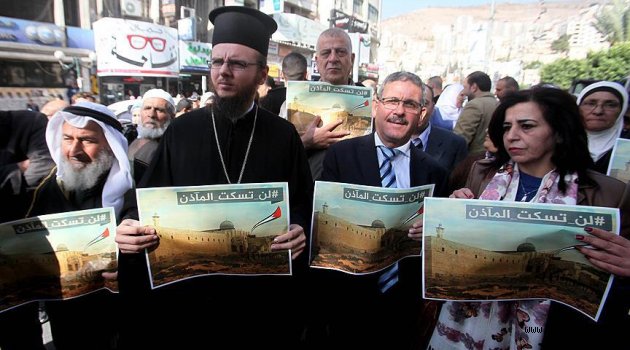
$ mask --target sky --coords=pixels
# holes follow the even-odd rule
[[[399,16],[426,7],[459,7],[485,5],[489,5],[492,0],[441,0],[437,1],[433,0],[386,0],[382,2],[382,19],[384,20],[393,17]],[[495,3],[534,3],[539,2],[539,0],[496,0]]]

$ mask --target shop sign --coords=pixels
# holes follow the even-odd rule
[[[23,20],[0,16],[0,41],[17,42],[15,43],[32,44],[59,47],[66,46],[66,34],[64,28],[53,24],[33,21]]]
[[[260,3],[260,11],[265,13],[268,14],[280,13],[284,12],[284,0],[261,0]]]
[[[207,62],[211,59],[211,51],[212,45],[208,43],[179,41],[180,65],[181,71],[194,71],[198,72],[209,73],[209,70]]]
[[[299,46],[309,48],[314,50],[316,45],[319,34],[327,28],[325,25],[295,14],[285,13],[279,13],[273,15],[274,20],[278,23],[278,30],[272,35],[272,39],[277,42],[288,43],[295,46]]]
[[[194,17],[187,17],[178,20],[178,36],[179,40],[190,41],[194,41],[196,38],[196,25]]]
[[[176,29],[151,23],[113,18],[103,18],[93,23],[95,44],[97,56],[97,76],[127,76],[131,75],[165,77],[175,77],[179,76],[178,34]]]

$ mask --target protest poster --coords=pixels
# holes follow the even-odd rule
[[[584,242],[577,240],[575,235],[586,235],[585,227],[599,228],[619,234],[619,210],[614,208],[531,203],[456,199],[428,198],[425,202],[423,249],[423,297],[430,299],[461,301],[513,300],[526,299],[551,299],[569,306],[597,321],[613,280],[612,275],[593,266],[577,248],[586,246]]]
[[[102,272],[115,272],[117,268],[117,246],[114,239],[116,230],[116,219],[113,208],[103,208],[39,216],[0,224],[0,286],[2,291],[0,299],[0,312],[37,300],[57,300],[75,298],[104,288],[117,292],[117,282],[103,278]]]
[[[152,289],[185,279],[215,274],[234,275],[291,274],[291,251],[272,251],[270,247],[275,237],[288,232],[289,220],[288,183],[266,183],[264,184],[243,184],[179,187],[166,187],[137,189],[137,196],[140,222],[144,225],[150,225],[156,229],[160,242],[157,248],[146,253]]]
[[[337,270],[353,274],[364,274],[378,272],[407,256],[419,256],[421,252],[421,243],[408,237],[408,231],[413,223],[422,219],[424,198],[432,195],[434,184],[404,189],[375,187],[331,182],[317,181],[315,185],[310,255],[311,267]]]
[[[346,131],[351,134],[344,138],[350,138],[370,134],[372,130],[372,89],[367,87],[343,85],[332,85],[324,82],[302,81],[288,81],[287,86],[287,119],[294,124],[300,136],[304,134],[308,127],[318,115],[321,119],[319,127],[339,121],[343,122],[334,131]]]

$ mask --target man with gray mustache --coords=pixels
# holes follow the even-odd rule
[[[356,276],[325,270],[312,271],[315,281],[313,289],[324,288],[315,293],[322,305],[317,305],[318,312],[323,316],[324,330],[318,341],[322,347],[356,348],[367,347],[400,349],[419,348],[424,341],[421,327],[433,321],[422,318],[424,305],[421,299],[421,258],[414,257],[405,259],[380,273]],[[435,183],[434,196],[445,196],[448,175],[447,171],[429,155],[411,144],[410,139],[420,119],[426,112],[423,99],[423,83],[417,75],[407,72],[396,72],[386,78],[373,106],[373,114],[375,118],[375,132],[369,135],[340,141],[328,149],[323,164],[322,180],[327,181],[372,186],[406,188]],[[423,233],[414,226],[407,236],[417,241],[419,250]],[[333,295],[325,291],[335,290]]]

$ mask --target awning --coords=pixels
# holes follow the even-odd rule
[[[60,61],[54,56],[54,51],[60,51],[64,52],[65,56],[63,60],[66,63],[72,63],[73,56],[81,59],[83,63],[90,63],[89,56],[92,50],[72,48],[47,46],[32,44],[27,44],[8,42],[0,42],[0,59],[19,60],[50,62],[56,62]]]
[[[318,35],[328,27],[320,23],[295,14],[285,13],[277,13],[272,15],[278,25],[278,29],[272,36],[272,40],[282,43],[294,46],[307,48],[315,51]]]

